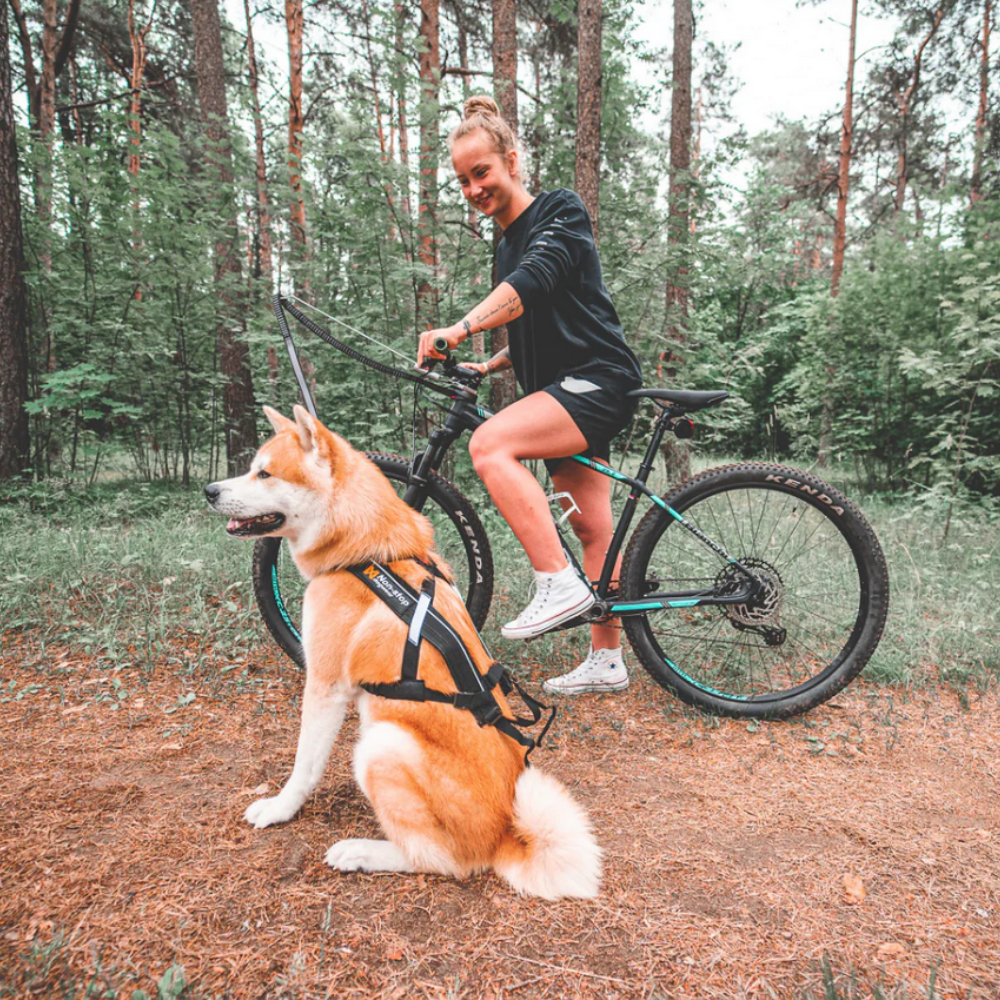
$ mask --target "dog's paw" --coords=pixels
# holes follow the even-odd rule
[[[371,870],[372,857],[369,847],[370,841],[362,839],[348,839],[336,843],[329,848],[325,856],[326,863],[333,868],[343,871],[362,871]]]
[[[262,829],[272,825],[284,823],[293,818],[297,812],[299,807],[295,803],[285,799],[280,794],[277,796],[260,799],[251,804],[244,813],[245,820],[257,829]]]

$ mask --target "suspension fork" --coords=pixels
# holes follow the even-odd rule
[[[453,411],[448,414],[443,426],[434,431],[429,437],[427,447],[415,457],[409,476],[408,485],[403,497],[405,503],[417,511],[421,511],[427,499],[430,477],[436,473],[449,449],[464,431],[468,429],[467,424]]]

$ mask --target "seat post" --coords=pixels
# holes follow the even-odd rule
[[[645,484],[653,468],[654,460],[658,452],[669,422],[673,417],[678,415],[674,407],[667,407],[657,420],[646,452],[638,470],[637,479]]]

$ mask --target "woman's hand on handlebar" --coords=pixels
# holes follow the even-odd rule
[[[426,331],[421,334],[418,346],[417,367],[422,367],[427,359],[441,359],[445,356],[434,349],[434,343],[439,337],[447,341],[450,350],[454,350],[468,336],[462,324],[457,324],[450,327]]]

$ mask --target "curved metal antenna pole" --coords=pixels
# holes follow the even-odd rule
[[[300,364],[281,301],[282,297],[279,291],[273,296],[273,307],[292,365],[296,380],[306,407],[313,417],[318,418],[316,407]]]
[[[347,330],[360,336],[379,347],[395,355],[404,361],[411,367],[416,359],[412,356],[408,356],[386,344],[356,328],[326,313],[311,303],[307,302],[290,293],[286,298],[310,309]]]

